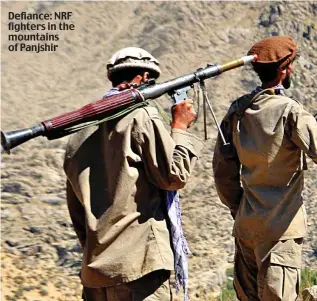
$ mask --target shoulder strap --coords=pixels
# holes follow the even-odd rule
[[[159,114],[162,118],[165,123],[170,126],[171,124],[172,119],[171,118],[164,110],[162,106],[157,102],[153,100],[152,99],[151,104],[154,104],[154,106],[157,110]]]
[[[235,112],[238,117],[238,119],[241,119],[243,116],[245,112],[257,98],[261,95],[266,93],[271,95],[275,95],[274,90],[269,88],[270,89],[265,89],[255,94],[256,93],[251,93],[247,95],[245,95],[241,97],[236,100],[236,108]]]

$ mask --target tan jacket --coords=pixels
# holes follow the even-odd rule
[[[163,190],[175,190],[183,188],[189,177],[202,147],[202,142],[191,134],[181,130],[173,130],[170,136],[160,119],[156,107],[147,107],[135,110],[119,120],[110,121],[99,126],[78,132],[71,137],[67,148],[64,167],[68,179],[67,186],[67,198],[70,215],[84,251],[81,274],[82,282],[85,286],[93,287],[108,286],[137,279],[152,271],[162,269],[173,270],[173,257],[166,218],[165,195]]]
[[[233,235],[243,239],[258,241],[280,240],[282,239],[302,237],[306,235],[306,214],[301,195],[304,183],[304,175],[303,170],[307,169],[304,152],[317,164],[317,123],[313,116],[304,110],[301,104],[287,97],[267,94],[261,94],[251,105],[240,119],[236,113],[238,109],[237,100],[233,103],[222,123],[225,135],[231,143],[231,147],[222,146],[222,142],[218,137],[213,160],[214,177],[218,193],[222,202],[229,207],[235,219]],[[240,106],[249,101],[248,96],[239,99]]]

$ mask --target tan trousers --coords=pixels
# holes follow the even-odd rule
[[[164,270],[158,270],[160,271],[155,271],[139,279],[130,282],[108,287],[100,288],[92,288],[84,287],[83,294],[83,300],[86,301],[172,301],[172,295],[169,281],[170,275],[170,271]]]
[[[256,244],[251,241],[236,239],[236,249],[234,275],[234,285],[238,299],[242,301],[294,301],[298,298],[300,283],[300,273],[302,246],[303,238]]]

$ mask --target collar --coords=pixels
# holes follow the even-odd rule
[[[278,85],[271,88],[270,89],[274,90],[274,94],[277,95],[285,96],[285,91],[284,91],[285,89],[283,85],[282,84],[278,84]],[[262,91],[263,90],[265,90],[261,87],[259,86],[254,90],[251,92],[256,94]]]

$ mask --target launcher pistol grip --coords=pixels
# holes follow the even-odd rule
[[[186,87],[181,88],[174,91],[172,95],[173,102],[176,104],[184,100],[189,98],[187,94],[187,90],[188,92],[191,88],[190,86],[186,86]]]

